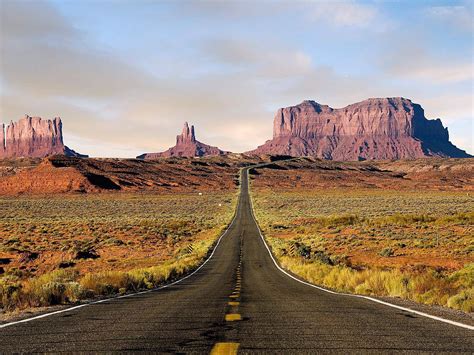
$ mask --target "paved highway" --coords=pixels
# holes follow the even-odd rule
[[[474,331],[376,303],[367,299],[331,294],[296,281],[278,270],[266,248],[252,215],[248,191],[248,172],[243,170],[240,200],[234,221],[221,239],[212,257],[200,270],[181,282],[160,290],[94,304],[41,318],[0,328],[0,352],[115,351],[145,351],[179,353],[220,353],[247,352],[322,353],[443,352],[472,353],[474,348]]]

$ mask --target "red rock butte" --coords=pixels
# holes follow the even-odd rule
[[[326,159],[344,161],[386,159],[412,159],[430,157],[454,157],[458,158],[471,157],[464,151],[450,143],[447,128],[444,128],[440,119],[430,120],[425,118],[423,108],[409,99],[399,98],[373,98],[338,109],[307,100],[298,105],[279,109],[274,117],[273,138],[247,154],[256,155],[264,154],[298,156],[311,156]]]
[[[189,127],[188,123],[185,122],[182,133],[176,137],[176,145],[163,152],[155,153],[147,153],[137,156],[138,159],[153,159],[165,157],[192,157],[213,156],[224,155],[228,153],[219,149],[219,148],[202,143],[196,140],[194,126]]]
[[[85,157],[64,145],[63,141],[62,126],[62,121],[58,116],[52,120],[44,119],[37,117],[31,117],[26,115],[17,122],[12,122],[8,125],[1,124],[0,129],[0,158],[33,157],[44,157],[57,154],[69,156]]]

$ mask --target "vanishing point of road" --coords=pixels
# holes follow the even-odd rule
[[[0,352],[68,352],[139,351],[173,353],[219,353],[223,354],[242,353],[372,353],[391,352],[430,353],[437,352],[472,353],[474,349],[474,331],[376,303],[367,299],[329,293],[296,281],[278,269],[264,244],[253,216],[248,190],[248,169],[242,171],[240,197],[234,220],[219,242],[211,258],[196,272],[179,283],[154,291],[92,304],[21,323],[16,323],[0,329]]]

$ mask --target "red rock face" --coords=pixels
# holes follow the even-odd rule
[[[154,159],[162,157],[190,157],[213,156],[228,154],[216,147],[207,145],[196,140],[194,126],[189,127],[188,123],[185,122],[182,132],[176,139],[176,145],[164,152],[156,153],[146,153],[136,157],[139,159]]]
[[[0,157],[4,157],[6,153],[5,140],[5,126],[6,125],[2,124],[0,126]]]
[[[70,156],[83,156],[66,147],[63,142],[62,127],[62,123],[60,118],[55,118],[52,120],[44,120],[39,117],[31,117],[27,115],[17,122],[12,122],[5,128],[2,124],[0,135],[0,158],[27,157],[45,157],[51,155],[60,154]]]
[[[301,156],[313,156],[326,159],[345,161],[346,160],[385,159],[413,159],[433,156],[444,157],[469,157],[470,155],[454,146],[449,140],[448,132],[439,119],[433,120],[426,120],[421,106],[403,98],[373,98],[339,109],[334,109],[326,105],[321,105],[313,101],[305,101],[295,106],[279,109],[276,114],[274,120],[273,138],[255,150],[246,153],[253,154],[263,154]]]

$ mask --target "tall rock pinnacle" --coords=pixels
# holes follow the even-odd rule
[[[52,120],[46,120],[39,117],[31,117],[26,115],[17,122],[12,122],[6,127],[2,124],[0,128],[0,140],[1,144],[0,151],[0,158],[29,157],[43,157],[51,155],[60,154],[71,156],[82,156],[65,146],[63,142],[62,125],[61,119],[57,117]]]
[[[182,132],[182,134],[177,136],[176,143],[176,145],[179,145],[189,143],[195,143],[196,141],[194,129],[194,126],[189,127],[188,122],[185,122]]]
[[[223,151],[216,147],[207,145],[198,141],[195,136],[194,126],[189,126],[187,122],[185,122],[182,132],[176,139],[176,145],[163,152],[157,153],[146,153],[136,157],[139,159],[154,159],[162,157],[171,157],[175,156],[182,157],[191,157],[212,156],[223,155],[229,153]]]

